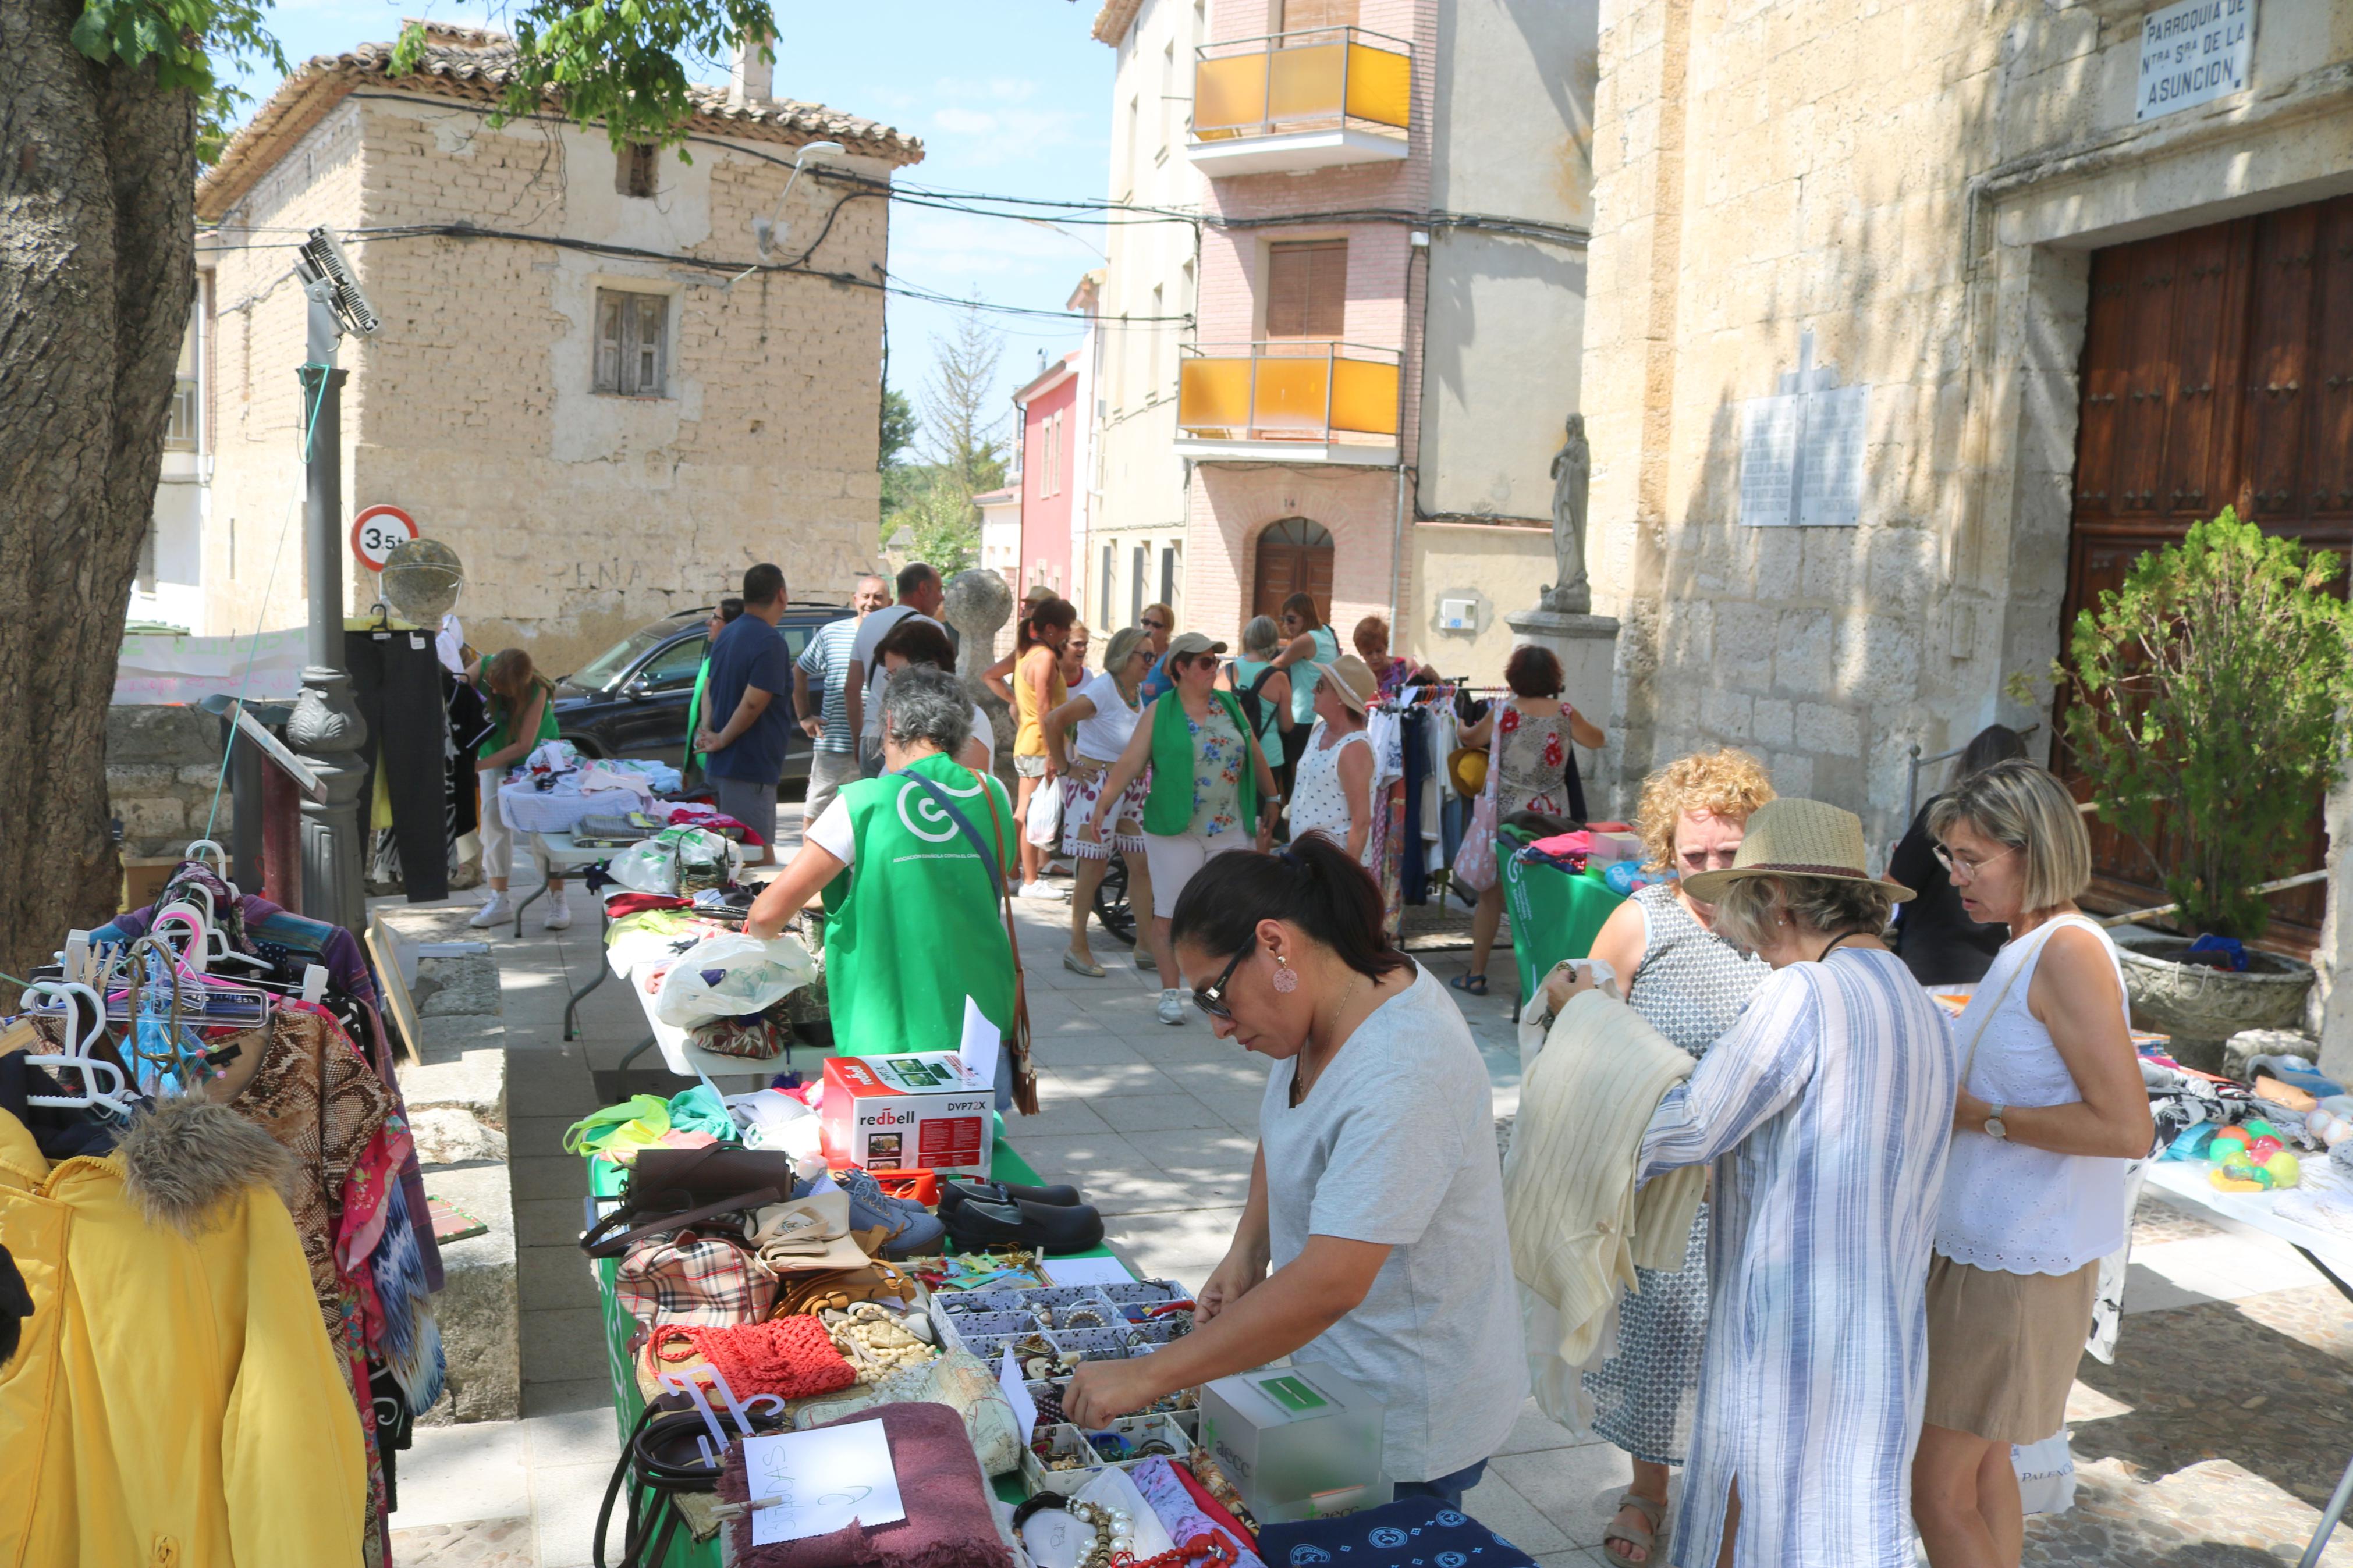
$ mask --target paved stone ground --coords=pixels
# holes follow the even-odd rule
[[[2086,1362],[2069,1409],[2080,1473],[2077,1509],[2056,1520],[2030,1521],[2026,1563],[2154,1568],[2249,1568],[2295,1562],[2353,1442],[2353,1313],[2298,1257],[2269,1238],[2233,1235],[2151,1199],[2141,1205],[2126,1321],[2115,1367]],[[600,959],[592,912],[566,933],[541,933],[534,907],[521,942],[493,933],[503,970],[526,1411],[522,1422],[421,1431],[403,1464],[394,1554],[401,1568],[579,1568],[617,1446],[592,1283],[575,1246],[586,1187],[582,1163],[560,1151],[563,1130],[618,1086],[610,1070],[644,1032],[641,1014],[622,987],[609,983],[582,1004],[583,1040],[560,1039],[565,995],[594,976]],[[1045,1179],[1074,1181],[1104,1210],[1112,1247],[1141,1272],[1198,1284],[1222,1255],[1246,1188],[1263,1065],[1213,1036],[1198,1015],[1174,1028],[1155,1021],[1156,984],[1098,931],[1093,946],[1109,976],[1092,981],[1060,967],[1067,910],[1017,904],[1029,981],[1043,1113],[1012,1131]],[[1579,1442],[1528,1407],[1468,1508],[1550,1568],[1611,1563],[1598,1545],[1628,1466],[1609,1445]],[[1506,984],[1488,999],[1461,998],[1505,1117],[1516,1110],[1518,1062]],[[1441,977],[1466,970],[1459,918],[1418,948]],[[2353,1568],[2353,1545],[2337,1544],[2323,1562]],[[1498,978],[1511,973],[1507,946],[1491,966]]]

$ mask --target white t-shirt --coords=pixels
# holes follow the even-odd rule
[[[1071,696],[1087,698],[1093,703],[1095,713],[1075,724],[1076,743],[1079,753],[1106,763],[1116,761],[1129,742],[1140,717],[1140,710],[1129,707],[1113,676],[1101,671],[1081,685]]]
[[[851,647],[850,660],[861,664],[866,672],[862,734],[870,740],[880,737],[881,698],[884,674],[875,650],[881,639],[902,620],[913,615],[938,626],[938,622],[903,605],[892,605],[869,614],[860,624]]]
[[[1506,1234],[1488,1071],[1460,1010],[1425,969],[1409,989],[1380,1005],[1337,1051],[1299,1107],[1288,1103],[1296,1058],[1273,1064],[1260,1110],[1273,1268],[1297,1258],[1312,1233],[1393,1247],[1360,1305],[1292,1357],[1294,1363],[1325,1362],[1386,1404],[1384,1468],[1397,1481],[1436,1479],[1491,1457],[1508,1435],[1529,1387],[1518,1301]]]
[[[972,710],[972,735],[982,742],[988,754],[981,771],[993,773],[995,732],[993,723],[985,709],[976,703]]]

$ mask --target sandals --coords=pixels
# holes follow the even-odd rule
[[[1619,1499],[1619,1511],[1630,1508],[1641,1515],[1648,1523],[1649,1529],[1622,1527],[1613,1522],[1605,1533],[1602,1545],[1606,1554],[1614,1562],[1631,1564],[1636,1561],[1624,1553],[1607,1551],[1612,1542],[1643,1551],[1643,1566],[1662,1562],[1661,1554],[1672,1531],[1666,1519],[1667,1504],[1628,1489]]]
[[[1064,967],[1071,972],[1092,978],[1104,978],[1107,973],[1101,965],[1085,959],[1066,949],[1061,955],[1061,961]]]
[[[1488,981],[1484,974],[1465,973],[1452,977],[1449,982],[1451,987],[1476,996],[1484,996],[1488,994]]]

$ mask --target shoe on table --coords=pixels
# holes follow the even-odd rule
[[[1022,885],[1016,895],[1019,900],[1041,901],[1066,901],[1070,896],[1069,889],[1052,886],[1041,879]]]
[[[1172,987],[1162,990],[1157,1009],[1158,1020],[1166,1025],[1177,1026],[1185,1023],[1184,994],[1180,989]]]
[[[870,1173],[853,1167],[838,1174],[834,1180],[850,1199],[849,1226],[861,1232],[881,1226],[887,1233],[881,1252],[887,1260],[898,1261],[913,1256],[940,1253],[944,1228],[941,1221],[919,1202],[889,1196]]]
[[[573,919],[565,890],[558,889],[544,896],[547,906],[543,921],[543,929],[551,931],[562,931],[570,928]]]
[[[487,929],[508,923],[513,920],[515,911],[505,892],[494,891],[467,924],[472,929]]]
[[[939,1211],[944,1217],[968,1202],[985,1202],[1001,1204],[1024,1203],[1047,1206],[1068,1207],[1080,1205],[1083,1200],[1079,1189],[1068,1184],[1036,1186],[976,1180],[944,1180],[941,1185]]]
[[[1013,1247],[1037,1249],[1052,1256],[1090,1251],[1102,1244],[1104,1226],[1097,1210],[1085,1205],[1056,1205],[1016,1200],[1006,1204],[969,1197],[948,1214],[947,1235],[960,1251],[976,1251],[990,1247]]]

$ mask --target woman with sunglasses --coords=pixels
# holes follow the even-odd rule
[[[1274,813],[1281,805],[1272,772],[1234,693],[1215,689],[1225,645],[1190,631],[1173,639],[1162,662],[1176,683],[1174,689],[1148,706],[1107,776],[1079,837],[1083,842],[1101,844],[1106,816],[1125,795],[1130,784],[1149,773],[1142,826],[1152,894],[1151,948],[1164,984],[1156,1016],[1164,1025],[1184,1023],[1183,995],[1171,956],[1169,927],[1179,896],[1193,878],[1217,857],[1269,842]]]
[[[1147,1357],[1082,1363],[1064,1400],[1071,1420],[1092,1430],[1173,1392],[1293,1355],[1297,1363],[1324,1363],[1385,1404],[1384,1465],[1401,1496],[1428,1495],[1457,1507],[1514,1426],[1528,1384],[1508,1245],[1487,1070],[1460,1012],[1435,980],[1384,938],[1381,893],[1370,876],[1324,834],[1309,834],[1278,855],[1237,852],[1208,863],[1182,895],[1171,923],[1176,962],[1218,1034],[1271,1059],[1247,1202],[1229,1251],[1198,1297],[1197,1329]]]
[[[1927,1390],[1913,1476],[1913,1515],[1933,1568],[2016,1568],[2022,1552],[2022,1504],[2010,1448],[2056,1435],[2094,1311],[2101,1261],[2125,1244],[2126,1164],[2147,1154],[2155,1136],[2114,942],[2073,901],[2091,880],[2091,849],[2082,816],[2066,787],[2040,765],[2012,759],[1964,778],[1929,814],[1937,853],[1969,919],[2006,925],[2010,934],[1954,1028],[1965,1059],[1927,1281]]]
[[[1765,962],[1736,946],[1715,929],[1715,907],[1690,895],[1684,879],[1733,867],[1750,816],[1775,796],[1765,769],[1746,753],[1726,748],[1683,757],[1653,773],[1644,784],[1636,819],[1651,869],[1671,871],[1674,880],[1645,886],[1613,910],[1595,940],[1590,956],[1610,965],[1633,1010],[1695,1059],[1731,1030],[1771,970]],[[1683,1267],[1671,1272],[1637,1268],[1639,1289],[1621,1300],[1616,1353],[1581,1380],[1595,1406],[1593,1429],[1632,1458],[1632,1480],[1605,1536],[1602,1549],[1619,1563],[1663,1563],[1670,1468],[1683,1464],[1690,1447],[1708,1325],[1708,1209],[1703,1203],[1694,1218]]]

